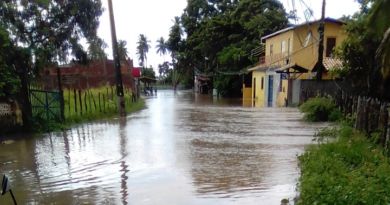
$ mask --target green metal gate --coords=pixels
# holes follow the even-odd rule
[[[52,91],[39,90],[35,89],[30,89],[30,101],[32,110],[32,114],[33,118],[43,119],[44,120],[51,121],[55,121],[59,122],[62,121],[61,114],[61,97],[60,92]]]

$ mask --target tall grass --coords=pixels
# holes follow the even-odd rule
[[[76,90],[64,90],[64,107],[65,123],[75,123],[83,121],[88,121],[97,119],[106,118],[114,116],[118,114],[118,104],[116,92],[113,87],[104,86],[106,87],[94,88],[90,89],[81,91]],[[141,99],[135,102],[132,101],[132,97],[133,93],[125,88],[124,96],[126,108],[126,112],[129,113],[140,110],[144,107],[144,101]]]

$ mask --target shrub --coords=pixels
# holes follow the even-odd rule
[[[321,121],[336,121],[340,119],[342,115],[342,113],[340,112],[331,98],[321,97],[317,97],[315,98],[311,98],[304,103],[300,106],[300,110],[305,114],[304,118],[309,121],[314,121],[312,122]]]

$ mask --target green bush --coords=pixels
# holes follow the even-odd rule
[[[337,139],[330,143],[314,145],[310,146],[303,155],[299,156],[301,175],[299,182],[299,186],[300,196],[297,204],[301,205],[312,204],[390,204],[390,168],[389,159],[383,153],[383,149],[372,142],[362,134],[357,132],[348,126],[343,126],[336,132],[332,132]]]
[[[331,98],[321,97],[317,97],[315,98],[311,98],[304,103],[300,106],[300,110],[305,114],[304,118],[309,121],[314,121],[312,122],[321,121],[335,121],[339,120],[342,116],[342,113],[340,112],[335,104]]]

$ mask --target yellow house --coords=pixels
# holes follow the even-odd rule
[[[264,43],[261,51],[258,65],[248,70],[252,73],[252,82],[251,86],[243,86],[243,98],[251,96],[252,106],[258,107],[269,106],[285,106],[288,104],[292,104],[297,101],[294,97],[294,91],[293,87],[298,87],[296,79],[313,79],[316,73],[312,71],[317,61],[318,57],[319,33],[318,34],[319,20],[307,23],[291,26],[261,38]],[[326,69],[323,75],[323,79],[331,79],[327,70],[340,66],[341,64],[340,60],[333,58],[333,52],[335,47],[340,46],[346,36],[342,27],[344,23],[338,20],[330,18],[325,18],[324,46],[324,58],[323,63]]]

